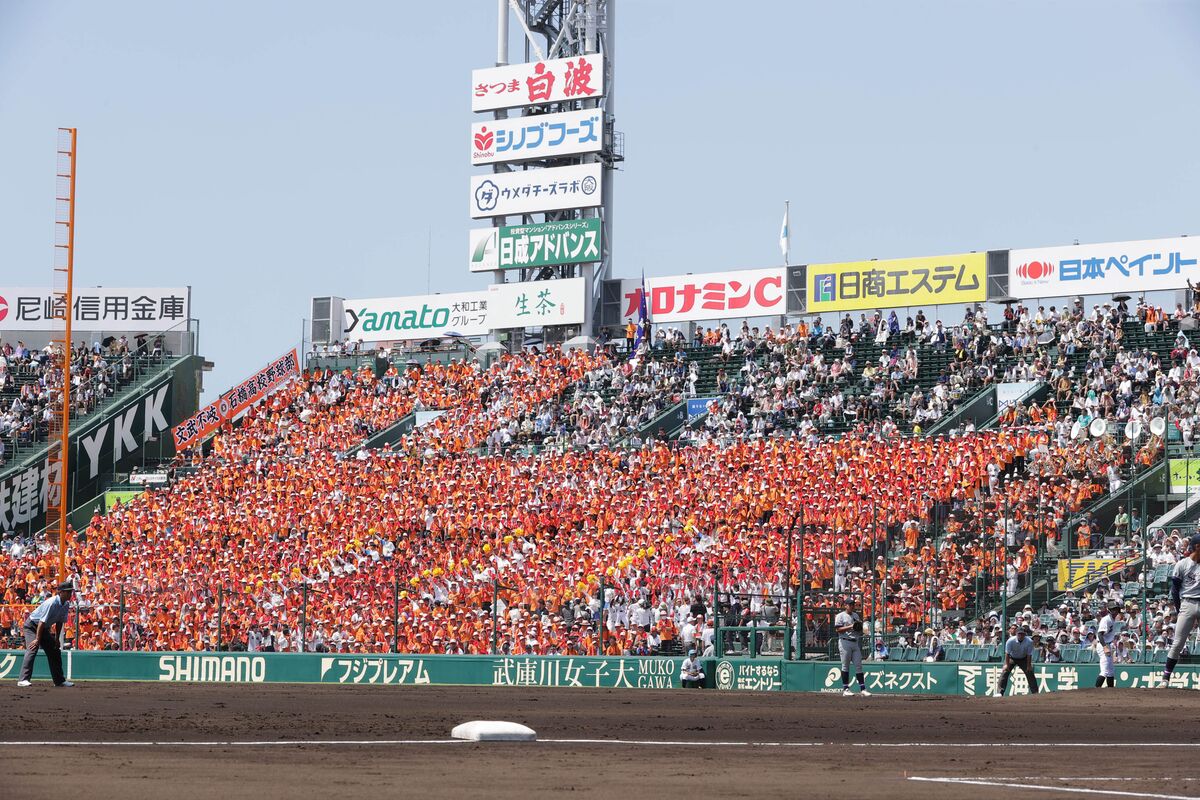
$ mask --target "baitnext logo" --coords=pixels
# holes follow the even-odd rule
[[[1050,277],[1055,271],[1055,267],[1052,261],[1043,260],[1039,261],[1034,260],[1021,265],[1016,268],[1016,274],[1025,279],[1034,281],[1044,278]]]

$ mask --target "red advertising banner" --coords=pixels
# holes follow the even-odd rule
[[[645,278],[650,321],[656,324],[687,321],[735,319],[786,314],[786,272],[783,267],[690,275]],[[621,322],[636,321],[642,288],[640,281],[626,279],[621,282],[623,301]]]
[[[174,427],[172,431],[177,453],[189,447],[215,432],[223,424],[266,396],[268,392],[300,371],[297,351],[294,349],[235,387],[185,421]]]

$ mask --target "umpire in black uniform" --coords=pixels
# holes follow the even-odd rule
[[[70,687],[74,684],[67,681],[64,674],[58,637],[69,616],[71,599],[74,593],[73,584],[68,581],[57,585],[57,594],[42,602],[32,613],[23,626],[26,650],[18,684],[22,687],[30,686],[35,659],[39,648],[45,652],[54,684],[60,687]]]

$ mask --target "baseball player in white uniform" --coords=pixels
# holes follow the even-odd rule
[[[838,635],[838,643],[841,666],[841,676],[843,687],[843,696],[853,696],[849,683],[851,663],[853,664],[855,677],[859,686],[860,696],[869,697],[871,693],[865,688],[865,679],[862,667],[862,655],[861,642],[863,634],[863,625],[861,617],[857,612],[857,605],[855,599],[851,598],[845,603],[845,610],[837,614],[834,621],[835,629]]]
[[[1106,685],[1111,688],[1115,686],[1114,648],[1124,626],[1124,619],[1122,606],[1120,602],[1113,600],[1108,603],[1105,616],[1101,620],[1097,629],[1097,646],[1100,669],[1095,685],[1096,689]]]
[[[1162,686],[1168,686],[1170,679],[1187,639],[1200,620],[1200,534],[1195,534],[1189,540],[1190,553],[1176,563],[1171,573],[1170,595],[1177,611],[1175,632],[1162,675],[1163,681]]]

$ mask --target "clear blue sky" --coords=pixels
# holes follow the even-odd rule
[[[626,162],[616,185],[615,276],[654,275],[774,265],[783,200],[792,201],[792,262],[928,255],[966,250],[1157,237],[1200,232],[1200,3],[1117,0],[974,2],[729,2],[621,0],[617,32],[617,128],[626,134]],[[359,297],[424,293],[429,231],[434,292],[481,288],[489,279],[468,274],[466,261],[470,71],[495,60],[495,0],[417,2],[169,2],[0,0],[0,285],[48,285],[51,257],[55,128],[75,125],[79,131],[77,285],[192,285],[204,354],[217,364],[205,383],[210,398],[296,343],[312,295]]]

